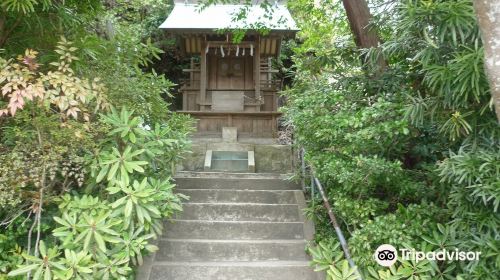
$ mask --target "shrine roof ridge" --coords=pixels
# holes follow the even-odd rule
[[[211,33],[221,29],[240,29],[253,30],[264,27],[276,32],[294,33],[299,30],[289,11],[285,5],[278,3],[272,5],[271,14],[259,5],[227,4],[221,4],[211,5],[202,9],[199,4],[187,3],[175,3],[173,10],[165,21],[161,24],[159,28],[164,29],[170,32],[202,32]],[[233,21],[237,14],[244,10],[246,11],[246,18],[237,21]]]

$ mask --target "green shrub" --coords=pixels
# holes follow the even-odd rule
[[[167,105],[161,98],[158,91],[161,85],[153,93],[157,98],[148,100],[162,110],[142,110],[137,114],[124,108],[118,112],[113,108],[106,114],[110,102],[115,102],[116,96],[108,100],[105,86],[97,79],[84,79],[74,69],[76,47],[63,38],[56,51],[61,57],[48,68],[38,63],[36,52],[29,50],[17,61],[0,59],[2,76],[0,85],[8,102],[1,102],[0,166],[0,219],[4,228],[0,237],[0,251],[8,254],[0,254],[0,279],[9,275],[18,278],[27,274],[36,279],[125,279],[132,277],[133,267],[142,263],[143,255],[157,249],[151,242],[162,233],[162,220],[181,210],[181,195],[174,194],[171,179],[176,163],[189,146],[187,138],[192,126],[188,117],[173,114],[166,109]],[[148,82],[162,85],[167,81],[157,76],[150,76]],[[137,98],[141,98],[141,92],[136,92]],[[162,120],[158,124],[152,120]]]
[[[483,49],[471,0],[396,1],[375,15],[373,24],[380,32],[382,44],[378,50],[358,50],[353,42],[343,6],[339,3],[315,5],[297,0],[290,3],[302,29],[298,36],[303,40],[295,48],[294,85],[284,93],[288,103],[283,110],[294,129],[296,143],[306,149],[306,158],[323,184],[349,244],[354,259],[365,279],[498,279],[495,273],[500,266],[498,232],[500,222],[498,213],[500,164],[498,154],[500,129],[490,103],[491,98],[484,70]],[[313,264],[326,271],[330,279],[356,279],[334,242],[336,238],[322,203],[314,196],[306,213],[316,221],[318,247],[312,251]],[[445,247],[467,251],[481,251],[482,255],[477,262],[446,262],[440,261],[400,262],[388,269],[382,269],[372,259],[375,248],[384,243],[427,251]],[[378,54],[383,55],[388,65],[384,73],[378,76],[370,72],[369,62]]]
[[[93,194],[82,195],[77,193],[67,194],[57,200],[60,213],[54,217],[56,225],[51,234],[56,240],[49,239],[50,248],[41,240],[38,254],[23,254],[27,264],[9,273],[10,277],[33,272],[33,278],[50,277],[57,279],[75,279],[118,278],[125,279],[131,274],[133,265],[141,265],[143,261],[143,254],[156,251],[157,247],[151,244],[151,240],[157,238],[163,231],[162,220],[181,210],[181,200],[183,196],[172,193],[174,185],[170,182],[170,169],[158,168],[156,162],[175,159],[183,151],[186,139],[182,138],[174,139],[168,138],[169,130],[166,125],[155,125],[154,131],[143,128],[144,122],[138,117],[133,117],[133,113],[123,109],[119,112],[113,109],[111,113],[101,116],[103,122],[109,126],[110,130],[98,143],[95,158],[90,160],[90,186],[86,189]],[[49,259],[48,265],[44,265],[43,258]]]

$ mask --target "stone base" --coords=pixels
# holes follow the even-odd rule
[[[249,172],[262,173],[274,173],[283,174],[292,173],[294,169],[294,158],[295,153],[290,145],[262,144],[246,144],[238,143],[216,142],[202,142],[198,141],[192,144],[192,152],[184,154],[184,160],[178,164],[177,171],[209,171],[209,165],[206,161],[206,155],[207,151],[245,151],[252,152],[252,155],[249,155],[253,160],[252,164],[249,163]]]
[[[223,142],[230,142],[234,143],[237,142],[238,135],[236,127],[223,127],[222,130],[222,136]]]

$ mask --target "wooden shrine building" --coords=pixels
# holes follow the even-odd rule
[[[272,17],[267,16],[259,1],[254,0],[251,6],[237,5],[213,5],[203,9],[194,1],[176,1],[172,12],[160,27],[170,34],[177,36],[181,51],[192,59],[189,68],[183,70],[186,74],[186,79],[182,82],[180,90],[182,97],[182,113],[187,113],[197,119],[197,130],[199,134],[219,136],[223,127],[235,127],[238,134],[248,137],[275,137],[277,132],[278,104],[278,93],[282,83],[274,78],[278,70],[272,69],[272,59],[279,56],[281,43],[284,38],[294,36],[297,31],[297,27],[284,3],[273,3]],[[246,30],[243,39],[233,44],[234,30]],[[242,20],[234,20],[237,14],[241,12],[243,7],[246,11],[246,18]],[[256,30],[256,26],[265,26],[269,32],[264,35]]]

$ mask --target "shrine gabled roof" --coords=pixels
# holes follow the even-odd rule
[[[224,5],[220,4],[216,5],[212,5],[203,9],[197,4],[181,3],[175,3],[173,10],[166,20],[161,25],[159,28],[174,32],[183,32],[187,31],[200,32],[212,32],[218,29],[256,29],[255,26],[264,26],[272,31],[285,32],[294,32],[298,31],[296,24],[286,6],[281,4],[274,4],[271,13],[266,13],[266,10],[259,5]],[[235,21],[235,16],[243,10],[241,9],[246,9],[246,18]]]

